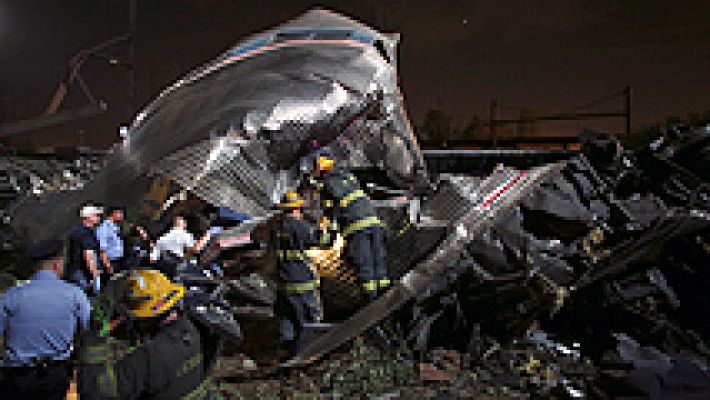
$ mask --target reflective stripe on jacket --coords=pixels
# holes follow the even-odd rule
[[[315,225],[300,219],[297,219],[290,216],[285,216],[273,226],[271,236],[271,242],[275,249],[277,257],[277,267],[280,283],[301,283],[314,281],[316,277],[312,268],[310,258],[305,251],[312,247],[319,247],[321,237],[318,230]]]
[[[205,331],[200,331],[188,316],[180,314],[177,319],[162,326],[156,335],[115,363],[109,362],[107,338],[98,336],[93,332],[86,333],[82,340],[82,345],[79,351],[79,393],[81,399],[171,399],[208,399],[210,395],[210,388],[209,374],[215,362],[219,346],[219,338]]]
[[[334,205],[332,212],[334,217],[343,228],[342,235],[346,237],[358,231],[377,225],[383,225],[377,216],[374,208],[368,196],[361,188],[357,179],[351,172],[339,169],[331,172],[324,180],[323,190],[324,202],[329,200],[333,201]]]

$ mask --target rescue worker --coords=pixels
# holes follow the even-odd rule
[[[89,301],[81,289],[60,279],[64,266],[63,253],[64,242],[56,240],[37,242],[28,248],[27,254],[36,264],[36,272],[28,282],[10,288],[0,298],[0,337],[4,337],[4,347],[0,362],[0,399],[64,399],[69,386],[72,369],[70,358],[75,335],[78,330],[87,327],[91,308]]]
[[[363,291],[368,299],[372,300],[385,290],[390,284],[386,263],[386,249],[384,243],[384,224],[377,216],[368,195],[362,190],[356,177],[349,171],[335,167],[335,161],[328,153],[322,153],[316,161],[312,171],[312,175],[316,182],[316,187],[321,193],[321,202],[330,210],[324,210],[337,223],[346,242],[345,254],[349,263],[358,269],[358,273]]]
[[[137,328],[142,335],[142,344],[118,361],[110,363],[107,358],[108,353],[107,337],[114,323],[109,323],[108,316],[112,314],[110,301],[100,297],[95,303],[91,319],[91,329],[83,336],[78,358],[79,368],[79,391],[81,399],[177,399],[209,399],[211,395],[211,381],[210,376],[222,340],[177,308],[185,293],[185,287],[169,281],[165,275],[156,270],[131,270],[125,285],[125,304]]]
[[[296,191],[289,190],[284,195],[278,207],[288,212],[274,224],[271,233],[271,242],[275,247],[277,259],[277,270],[280,287],[277,296],[275,313],[281,318],[281,339],[290,357],[295,355],[297,342],[305,323],[321,322],[322,316],[322,311],[320,298],[318,290],[319,281],[311,261],[305,251],[309,248],[327,244],[322,242],[317,228],[303,219],[302,208],[305,202]]]

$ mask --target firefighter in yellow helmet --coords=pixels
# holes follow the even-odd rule
[[[284,195],[278,207],[286,212],[273,226],[271,232],[271,243],[276,251],[279,288],[275,309],[276,314],[281,318],[281,339],[289,357],[295,355],[297,343],[305,323],[321,322],[322,310],[318,287],[319,282],[310,258],[305,251],[310,248],[330,245],[321,240],[323,234],[315,225],[303,220],[302,208],[305,202],[296,191],[289,190]]]
[[[328,152],[322,152],[316,161],[312,173],[313,178],[318,182],[317,187],[321,193],[321,199],[325,202],[333,205],[327,212],[332,220],[336,221],[346,242],[345,254],[349,263],[358,269],[358,273],[363,292],[371,300],[390,286],[386,263],[386,250],[384,242],[384,224],[377,216],[374,208],[368,195],[362,190],[359,182],[353,174],[345,169],[337,167],[335,159]]]
[[[111,313],[111,300],[99,298],[95,301],[92,313],[92,328],[83,336],[79,352],[79,391],[81,399],[206,399],[210,397],[211,386],[210,373],[215,362],[221,339],[204,329],[200,329],[191,318],[180,310],[178,306],[185,293],[184,286],[169,281],[165,275],[156,270],[132,270],[125,283],[125,293],[114,297],[121,298],[143,336],[139,347],[114,363],[110,362],[107,357],[108,348],[107,337],[113,324],[107,321]]]

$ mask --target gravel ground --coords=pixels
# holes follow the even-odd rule
[[[560,355],[545,349],[538,349],[521,342],[490,352],[487,359],[471,364],[467,356],[453,351],[438,349],[428,353],[421,359],[410,353],[385,354],[361,339],[356,339],[347,350],[331,354],[325,359],[303,369],[285,372],[269,379],[233,379],[234,371],[243,370],[244,360],[240,357],[226,357],[219,360],[215,373],[219,381],[219,392],[227,399],[411,399],[451,399],[466,398],[489,399],[562,398],[574,397],[564,387],[562,380],[567,378],[573,391],[575,385],[586,390],[586,381],[597,372],[589,361]],[[575,369],[576,377],[561,375]]]

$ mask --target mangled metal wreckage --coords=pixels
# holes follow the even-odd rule
[[[629,267],[640,254],[677,234],[707,228],[707,203],[667,203],[652,192],[619,200],[613,193],[619,186],[617,173],[604,175],[583,155],[525,170],[501,167],[482,177],[457,174],[429,176],[397,86],[396,61],[397,36],[378,32],[349,18],[325,10],[314,10],[271,30],[256,34],[168,87],[134,119],[127,141],[115,146],[103,172],[83,190],[52,199],[52,205],[38,197],[17,210],[12,220],[17,231],[34,238],[58,236],[75,220],[72,210],[85,201],[126,204],[134,217],[160,219],[188,196],[214,207],[225,207],[249,216],[250,220],[220,234],[201,262],[225,261],[224,276],[188,277],[185,282],[219,291],[223,310],[240,321],[243,351],[258,360],[266,360],[274,354],[257,354],[276,347],[276,328],[270,346],[263,346],[274,320],[271,308],[275,286],[269,272],[274,258],[259,244],[273,214],[273,205],[286,190],[297,186],[311,157],[319,150],[327,147],[338,160],[363,178],[389,228],[388,266],[397,283],[384,296],[360,309],[354,271],[337,257],[340,246],[317,255],[326,320],[335,324],[300,347],[299,354],[282,367],[309,363],[390,316],[406,314],[397,325],[414,346],[426,346],[433,321],[441,315],[441,304],[457,304],[458,312],[486,324],[484,313],[471,313],[477,303],[466,304],[467,293],[492,293],[487,303],[512,309],[491,318],[490,328],[508,334],[542,314],[558,310],[577,289]],[[465,347],[470,335],[453,334]],[[512,304],[497,298],[515,292]]]

